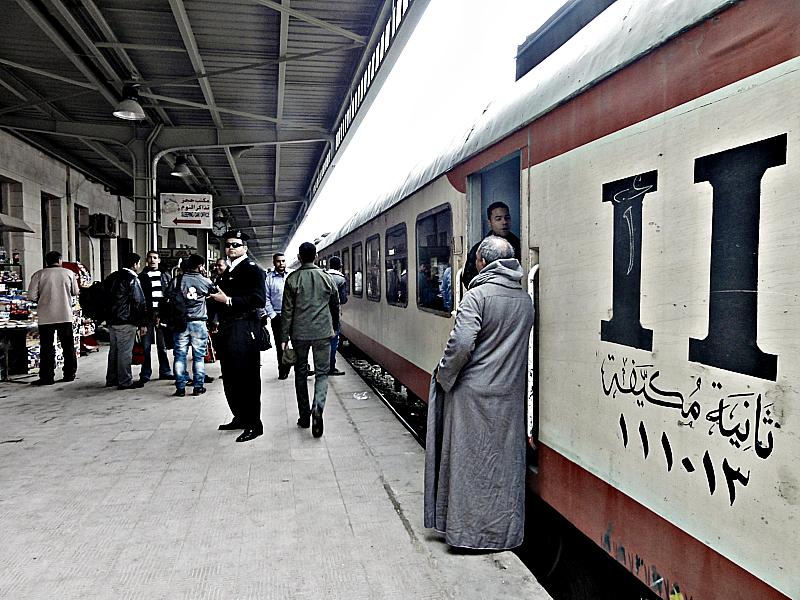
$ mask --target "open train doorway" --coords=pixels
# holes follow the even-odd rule
[[[501,228],[506,227],[507,235],[524,269],[528,266],[525,254],[521,252],[521,220],[520,191],[521,185],[520,152],[515,152],[469,176],[467,190],[467,216],[466,247],[470,249],[466,262],[473,260],[477,244],[492,231],[490,223],[494,222],[495,231],[506,237]],[[491,216],[487,210],[501,202],[507,209],[510,223],[502,223],[505,211],[502,207],[493,208]],[[466,265],[462,283],[466,286],[471,278]]]

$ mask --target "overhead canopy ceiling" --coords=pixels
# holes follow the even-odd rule
[[[156,192],[210,192],[232,226],[243,229],[252,237],[251,252],[264,260],[274,251],[283,250],[308,210],[337,155],[344,149],[429,0],[218,0],[3,0],[0,4],[0,22],[5,24],[0,52],[0,126],[72,166],[123,196],[153,196],[153,174]],[[126,84],[136,84],[146,120],[124,121],[112,116]],[[192,174],[182,179],[169,174],[177,157],[184,156]],[[139,206],[139,222],[153,221],[153,214],[143,213]]]

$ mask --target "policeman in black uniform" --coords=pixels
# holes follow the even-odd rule
[[[261,408],[260,400],[261,388],[259,341],[260,331],[260,322],[257,310],[264,307],[266,298],[265,285],[265,271],[247,256],[247,241],[250,237],[238,230],[231,230],[223,235],[224,246],[228,267],[218,282],[218,292],[208,295],[213,301],[209,302],[209,318],[216,316],[217,338],[219,345],[217,352],[220,359],[224,392],[233,416],[231,422],[219,426],[220,430],[245,430],[235,441],[247,442],[263,434],[263,427],[260,416]]]

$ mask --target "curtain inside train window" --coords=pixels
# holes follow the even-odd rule
[[[374,301],[380,301],[381,295],[381,272],[380,249],[380,236],[376,235],[366,239],[366,264],[367,268],[366,281],[367,299]]]
[[[421,214],[417,219],[416,228],[417,256],[417,304],[421,309],[433,311],[448,317],[452,307],[452,284],[451,260],[453,235],[452,226],[452,211],[449,204],[445,204]]]
[[[359,297],[363,297],[363,256],[362,245],[360,242],[353,245],[352,249],[353,265],[353,295]]]
[[[386,230],[386,253],[385,257],[386,279],[386,299],[389,304],[403,307],[407,307],[408,257],[407,232],[405,222]]]

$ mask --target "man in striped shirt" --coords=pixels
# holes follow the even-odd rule
[[[142,339],[145,357],[140,373],[140,382],[145,383],[152,377],[151,354],[151,347],[155,337],[159,366],[159,379],[175,380],[175,378],[171,371],[169,358],[166,351],[163,330],[159,325],[158,307],[164,291],[171,280],[169,274],[160,270],[160,257],[157,251],[152,250],[147,253],[146,260],[147,267],[138,275],[148,306],[148,313],[147,330]]]

